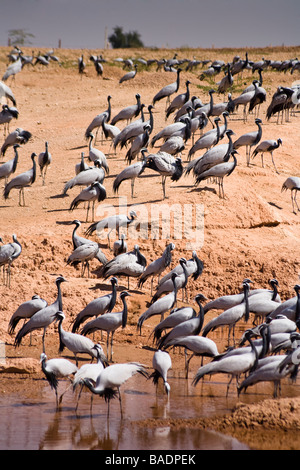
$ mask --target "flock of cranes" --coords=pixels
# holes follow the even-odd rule
[[[76,165],[75,172],[62,188],[63,196],[76,187],[80,190],[67,209],[73,213],[81,205],[86,205],[86,223],[92,212],[92,222],[84,233],[88,238],[78,236],[77,231],[81,224],[76,218],[72,222],[75,226],[72,235],[73,250],[66,260],[66,264],[82,267],[81,275],[90,275],[90,262],[96,258],[100,264],[99,277],[111,283],[111,292],[93,300],[82,309],[73,321],[71,331],[66,331],[62,326],[66,321],[61,284],[67,281],[63,275],[56,278],[57,299],[51,304],[37,295],[20,305],[10,318],[8,332],[15,336],[14,345],[20,347],[26,336],[39,329],[43,332],[42,341],[41,368],[56,396],[56,406],[60,405],[63,396],[58,394],[59,379],[71,377],[74,391],[81,387],[76,406],[84,388],[108,401],[108,416],[110,400],[118,396],[122,415],[121,385],[136,373],[152,380],[156,387],[161,378],[167,397],[172,395],[172,384],[167,372],[172,368],[171,349],[180,348],[184,349],[186,379],[188,377],[191,358],[201,358],[201,365],[191,382],[196,386],[203,377],[217,373],[229,375],[227,394],[233,377],[237,379],[237,391],[239,395],[250,386],[262,381],[274,382],[274,397],[279,394],[281,380],[287,377],[295,379],[298,370],[290,356],[298,346],[296,332],[300,325],[300,287],[295,285],[296,297],[282,301],[278,293],[278,281],[270,280],[271,289],[251,289],[251,279],[242,280],[243,291],[209,302],[201,291],[195,296],[192,307],[188,294],[191,282],[194,286],[206,268],[195,250],[189,260],[182,255],[174,268],[173,259],[177,244],[169,243],[156,259],[150,262],[136,243],[130,251],[130,240],[126,240],[122,230],[135,223],[137,216],[135,211],[95,221],[95,204],[105,201],[108,194],[105,184],[109,174],[109,159],[96,146],[99,130],[103,141],[110,141],[115,152],[125,148],[124,168],[114,177],[113,192],[118,193],[123,182],[131,180],[131,195],[133,199],[135,181],[150,170],[161,177],[163,199],[167,198],[166,182],[168,177],[173,183],[192,174],[195,187],[205,180],[218,184],[220,198],[225,198],[223,182],[241,162],[236,158],[241,148],[246,147],[246,166],[250,166],[251,157],[261,155],[262,167],[264,153],[270,153],[276,173],[278,173],[272,154],[283,143],[281,138],[262,140],[263,131],[260,105],[268,99],[262,87],[263,63],[259,69],[260,80],[256,80],[235,99],[230,92],[236,76],[249,68],[250,61],[247,53],[245,60],[237,58],[230,64],[211,64],[214,76],[224,70],[225,75],[216,88],[209,91],[207,104],[190,93],[191,81],[185,80],[185,92],[180,93],[181,78],[184,72],[184,64],[176,59],[165,66],[176,73],[176,78],[157,92],[148,106],[142,103],[141,93],[135,93],[136,102],[113,114],[113,93],[107,96],[107,109],[93,118],[82,133],[88,144],[88,155]],[[117,330],[126,329],[130,312],[130,278],[136,279],[139,290],[150,284],[151,300],[136,322],[137,334],[141,334],[146,321],[159,319],[150,336],[154,352],[151,364],[129,363],[113,363],[113,341]],[[18,163],[18,152],[31,138],[31,132],[19,128],[6,137],[1,150],[2,157],[12,147],[15,156],[0,166],[0,178],[5,179],[4,199],[8,199],[13,188],[19,190],[19,205],[25,206],[24,189],[35,183],[37,165],[39,166],[43,185],[47,185],[46,174],[52,159],[47,140],[43,152],[31,154],[32,168],[14,177]],[[290,110],[296,108],[300,100],[299,87],[280,87],[273,96],[267,110],[266,119],[281,114],[288,122]],[[9,287],[11,265],[21,253],[22,247],[14,234],[13,242],[0,246],[0,264],[3,268],[5,282]],[[74,354],[75,363],[61,358],[46,358],[45,331],[55,322],[58,326],[57,334],[60,354],[66,349]],[[239,106],[243,107],[242,118],[245,123],[254,115],[255,128],[235,139],[230,120],[233,113],[238,114]],[[108,259],[96,242],[88,239],[108,229],[107,241],[111,252],[111,233],[115,230],[119,239],[114,245],[112,259]],[[233,341],[234,347],[224,351],[208,336],[218,328],[228,328],[228,344]],[[286,178],[281,190],[291,190],[293,212],[300,211],[296,198],[300,185],[299,177]],[[164,120],[175,120],[158,131],[155,126],[155,111],[160,100],[165,100]],[[235,347],[237,325],[248,324],[252,313],[255,323],[244,331],[243,340],[248,344]],[[0,94],[16,105],[14,95],[4,82],[0,82]],[[3,109],[3,115],[10,112],[10,121],[1,121],[7,124],[18,117],[18,112],[7,105]],[[120,79],[120,84],[136,77],[138,65]],[[91,58],[99,75],[103,74],[102,57]],[[86,355],[97,364],[85,364],[79,368],[78,357],[82,355]],[[122,276],[128,279],[127,290],[117,292]],[[82,56],[78,62],[79,74],[84,75],[85,65]],[[224,94],[224,102],[216,103],[215,93]],[[101,345],[103,332],[106,332],[106,354]],[[188,160],[185,165],[182,154],[189,145]],[[24,325],[16,332],[17,324],[24,319]],[[219,309],[224,311],[212,317],[211,312]],[[23,63],[18,50],[16,63]],[[101,338],[96,343],[93,338],[101,334]],[[181,290],[183,306],[179,306]],[[290,69],[297,70],[295,62]],[[206,130],[211,122],[213,129]],[[188,64],[191,69],[198,65]]]

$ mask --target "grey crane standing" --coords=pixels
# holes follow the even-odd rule
[[[137,278],[144,272],[147,262],[145,256],[141,254],[140,250],[138,245],[135,245],[133,250],[129,252],[123,253],[119,255],[107,263],[102,270],[102,278],[106,279],[111,276],[126,276],[128,280],[128,288],[129,290],[130,277]]]
[[[140,177],[144,171],[146,166],[146,158],[144,157],[143,159],[132,164],[123,169],[116,177],[114,180],[113,185],[113,189],[114,193],[118,193],[120,186],[124,181],[129,180],[131,183],[131,197],[134,198],[134,187],[136,178]]]
[[[163,199],[167,198],[166,197],[166,187],[165,189],[166,182],[166,178],[170,177],[172,181],[177,181],[182,177],[183,171],[182,161],[180,157],[175,158],[171,155],[165,152],[159,152],[156,154],[152,154],[148,155],[146,162],[146,167],[151,169],[160,174],[162,179],[161,181],[163,192]]]
[[[179,109],[189,100],[190,96],[189,86],[191,82],[187,79],[185,83],[186,85],[186,92],[178,95],[173,99],[166,111],[166,119],[173,113]]]
[[[121,214],[109,216],[105,218],[100,221],[94,223],[89,226],[86,232],[88,236],[96,232],[99,236],[105,228],[108,228],[109,230],[107,237],[108,238],[109,246],[110,248],[110,233],[115,229],[119,238],[120,234],[120,228],[124,227],[128,228],[129,225],[133,223],[137,216],[136,212],[133,210],[129,212],[129,217],[125,214]]]
[[[120,298],[122,302],[123,306],[122,310],[118,312],[111,312],[105,313],[97,318],[86,323],[82,329],[81,334],[85,336],[96,331],[106,331],[107,335],[107,358],[112,362],[113,350],[113,339],[115,331],[120,327],[125,328],[127,323],[128,312],[128,308],[126,300],[126,297],[131,295],[126,291],[120,292]],[[109,344],[110,346],[110,355],[109,352]]]
[[[193,335],[197,335],[201,332],[204,320],[204,311],[202,303],[207,298],[202,294],[198,294],[195,299],[199,307],[199,311],[198,315],[192,318],[186,320],[173,327],[171,330],[159,339],[157,346],[160,349],[165,349],[169,347],[169,342],[177,338],[185,336]]]
[[[18,161],[18,152],[19,144],[15,144],[17,145],[14,145],[14,151],[15,155],[13,159],[9,160],[1,165],[0,168],[0,179],[1,179],[5,178],[5,186],[8,182],[8,177],[14,173],[15,173],[17,167]]]
[[[62,302],[61,283],[67,281],[63,276],[59,276],[56,278],[57,296],[56,300],[51,304],[41,309],[33,315],[27,323],[20,329],[15,338],[14,345],[16,347],[20,345],[23,338],[28,334],[35,330],[43,329],[42,344],[43,342],[43,352],[45,352],[45,338],[46,330],[56,319],[55,315],[58,311],[62,311]]]
[[[94,342],[90,339],[85,337],[80,334],[67,331],[63,330],[62,323],[65,318],[64,312],[58,311],[56,314],[56,318],[58,322],[59,344],[59,351],[61,354],[64,350],[66,348],[74,354],[77,368],[78,366],[78,360],[77,355],[81,354],[85,354],[89,355],[92,359],[97,358],[97,352],[94,347],[95,346]]]
[[[16,144],[26,144],[32,136],[32,134],[28,131],[24,130],[21,128],[17,128],[7,136],[1,148],[1,150],[0,154],[4,156],[6,151],[8,147],[13,146]]]
[[[142,327],[144,322],[149,318],[155,315],[160,315],[162,321],[165,313],[173,308],[176,303],[177,299],[177,293],[176,278],[179,276],[175,273],[173,273],[171,278],[173,283],[173,291],[164,296],[160,298],[155,302],[151,304],[149,308],[144,312],[140,316],[137,323],[137,329],[141,332]]]
[[[69,210],[72,211],[78,207],[82,203],[87,203],[86,214],[86,222],[88,222],[88,216],[91,207],[92,217],[92,223],[95,219],[94,215],[95,211],[95,204],[96,202],[100,203],[106,199],[107,195],[105,187],[97,181],[94,182],[86,188],[85,188],[75,197],[71,203]]]
[[[112,291],[108,294],[97,298],[88,303],[78,314],[75,319],[72,328],[72,332],[75,333],[79,329],[80,325],[84,322],[89,318],[93,316],[97,317],[105,313],[110,313],[113,309],[115,305],[117,297],[117,289],[118,281],[116,277],[112,277],[110,280],[112,287]]]
[[[106,122],[109,122],[111,117],[111,95],[108,95],[107,99],[108,103],[108,109],[103,112],[97,115],[91,122],[87,128],[85,132],[85,136],[88,140],[89,134],[95,129],[97,129],[95,137],[95,143],[96,141],[99,129],[102,125],[102,121],[106,115]]]
[[[162,99],[167,98],[166,105],[166,109],[170,102],[170,96],[178,91],[180,84],[180,74],[182,70],[182,69],[178,68],[177,71],[177,77],[176,81],[170,84],[165,86],[157,93],[155,95],[152,102],[153,106],[154,106],[156,102],[160,101]]]
[[[87,275],[89,278],[90,272],[89,267],[89,263],[95,258],[99,251],[99,246],[94,243],[79,245],[70,255],[67,260],[66,265],[76,265],[80,262],[82,264],[81,277],[84,277],[85,270],[87,270]]]
[[[89,157],[88,155],[89,160],[94,162],[99,160],[101,167],[103,167],[106,173],[109,174],[109,168],[105,154],[100,150],[94,147],[92,143],[92,142],[94,138],[94,135],[91,131],[88,136],[90,140],[89,141]],[[105,115],[102,121],[103,123],[106,119]]]
[[[76,186],[87,186],[97,181],[101,184],[103,183],[105,177],[105,173],[99,161],[97,159],[94,163],[94,168],[84,171],[79,172],[76,176],[70,179],[65,185],[63,191],[63,195],[66,195],[69,190]]]
[[[164,271],[168,267],[169,267],[172,262],[172,252],[175,248],[175,243],[169,243],[163,252],[161,257],[158,258],[148,265],[146,269],[139,279],[138,286],[140,288],[142,287],[149,277],[151,277],[151,295],[152,297],[153,285],[153,281],[155,276],[157,276],[159,281],[160,276]]]
[[[45,185],[45,180],[48,167],[51,163],[52,159],[51,153],[49,152],[48,143],[46,140],[45,145],[45,151],[40,153],[38,156],[38,162],[42,179],[43,185]]]
[[[113,251],[114,257],[118,256],[120,254],[125,253],[128,251],[127,242],[125,241],[126,237],[124,233],[122,233],[119,239],[115,241],[113,247]]]
[[[205,337],[211,331],[213,331],[217,328],[221,327],[228,326],[229,329],[228,334],[228,343],[230,340],[230,335],[232,330],[233,340],[235,340],[235,324],[239,321],[244,317],[246,322],[248,321],[249,317],[249,304],[248,299],[249,285],[248,281],[244,280],[243,283],[244,297],[243,301],[239,304],[232,307],[226,310],[222,313],[208,322],[204,327],[202,335]]]
[[[47,301],[41,298],[37,295],[34,295],[31,299],[20,304],[11,317],[9,323],[8,328],[8,332],[10,335],[14,334],[16,328],[19,322],[23,319],[24,323],[35,314],[35,313],[48,305]]]
[[[136,100],[136,104],[128,106],[120,110],[111,120],[111,124],[114,125],[118,122],[123,120],[127,121],[127,125],[133,118],[135,118],[140,114],[141,110],[141,96],[138,92],[135,96]]]
[[[0,81],[0,98],[4,97],[9,100],[12,101],[13,105],[16,106],[16,100],[14,95],[12,91],[5,82]]]
[[[120,78],[119,83],[120,84],[127,81],[134,79],[137,73],[137,64],[134,64],[134,69],[128,72]]]
[[[78,369],[76,365],[70,361],[64,358],[53,358],[48,361],[46,354],[43,352],[40,357],[40,359],[42,370],[50,386],[54,391],[56,396],[56,404],[57,410],[62,401],[63,396],[69,388],[69,387],[58,397],[58,379],[67,377],[70,378],[74,376]]]
[[[81,226],[81,222],[76,219],[71,222],[71,224],[75,224],[75,226],[72,233],[72,239],[73,247],[74,251],[78,246],[85,244],[90,244],[94,243],[95,245],[99,246],[98,243],[85,238],[78,235],[77,232],[78,228]],[[96,259],[102,264],[106,264],[107,260],[106,256],[104,254],[100,248],[96,256]],[[73,264],[75,263],[74,261]]]
[[[271,139],[267,140],[261,141],[254,150],[252,154],[252,158],[254,159],[256,155],[261,154],[261,158],[262,166],[263,168],[264,166],[263,158],[265,153],[269,153],[271,154],[272,162],[276,172],[277,173],[279,174],[274,161],[273,154],[274,150],[278,149],[282,144],[282,140],[280,138],[276,140]]]
[[[224,199],[225,197],[224,187],[223,185],[224,177],[226,176],[228,177],[233,172],[237,165],[237,160],[235,154],[237,153],[234,149],[231,154],[233,161],[225,161],[216,165],[205,171],[197,176],[195,184],[198,185],[202,181],[208,179],[212,179],[218,183],[219,189],[219,197]]]
[[[2,110],[0,113],[0,125],[3,124],[4,126],[4,136],[6,136],[6,132],[9,132],[9,125],[12,119],[18,119],[19,113],[16,107],[10,107],[6,104],[2,105]]]
[[[19,257],[22,251],[22,246],[18,240],[16,235],[14,233],[12,236],[13,242],[0,246],[0,267],[3,266],[4,284],[9,288],[11,284],[11,266],[15,259]],[[6,271],[6,277],[5,274],[5,266],[7,266]]]
[[[19,206],[25,206],[25,199],[24,188],[29,187],[35,182],[36,176],[36,164],[35,160],[36,154],[32,153],[31,157],[33,164],[32,168],[26,172],[22,173],[15,177],[8,183],[6,185],[4,189],[4,199],[8,199],[11,189],[19,189]]]
[[[251,149],[252,147],[257,145],[260,141],[262,136],[262,129],[261,125],[262,123],[261,119],[257,118],[256,117],[255,122],[258,128],[257,131],[255,131],[249,132],[240,136],[233,144],[233,149],[237,150],[241,147],[245,146],[246,148],[246,156],[247,166],[251,165],[250,164],[250,157]]]
[[[144,366],[136,362],[134,363],[125,363],[113,364],[105,368],[99,375],[95,387],[89,379],[84,380],[85,385],[89,388],[91,392],[99,396],[104,397],[105,401],[108,402],[107,415],[107,419],[109,419],[109,407],[111,399],[119,397],[119,401],[121,417],[123,417],[122,403],[120,389],[121,385],[137,373],[140,374],[146,378],[148,378],[148,374]]]
[[[295,208],[295,206],[299,212],[300,210],[300,209],[298,205],[296,197],[297,197],[297,191],[300,191],[300,177],[288,177],[284,182],[282,186],[281,192],[285,191],[289,189],[291,192],[291,196],[293,213],[297,215],[297,212]]]

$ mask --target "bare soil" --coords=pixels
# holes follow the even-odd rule
[[[79,192],[79,188],[71,189],[66,197],[62,197],[63,185],[75,175],[74,168],[82,153],[89,154],[84,132],[92,119],[107,108],[107,96],[112,95],[112,117],[121,109],[135,102],[135,94],[140,93],[142,101],[148,106],[159,89],[175,80],[174,74],[156,70],[155,66],[139,70],[134,80],[119,84],[119,79],[126,72],[113,59],[119,57],[170,58],[175,51],[167,50],[97,51],[83,51],[87,67],[83,78],[78,74],[77,60],[82,51],[56,50],[62,64],[51,62],[48,67],[26,66],[9,85],[16,96],[19,119],[10,123],[10,132],[18,126],[32,132],[32,139],[19,150],[18,174],[31,167],[31,152],[38,154],[44,150],[44,143],[48,140],[52,161],[43,187],[39,172],[35,184],[25,190],[26,207],[18,207],[18,191],[12,191],[8,201],[0,195],[1,237],[6,244],[15,233],[22,245],[22,255],[13,263],[11,289],[0,284],[0,338],[6,345],[7,360],[0,382],[0,394],[6,394],[17,387],[20,375],[27,374],[26,386],[19,384],[24,394],[34,394],[32,378],[41,373],[38,360],[41,352],[41,332],[33,333],[33,346],[29,347],[29,337],[25,338],[19,348],[13,348],[14,338],[7,333],[9,319],[19,305],[37,293],[51,303],[56,297],[55,278],[62,273],[69,282],[62,285],[63,306],[66,317],[64,328],[69,329],[77,314],[88,302],[110,290],[110,283],[98,277],[99,262],[92,261],[90,278],[82,278],[80,270],[65,264],[72,250],[72,219],[82,220],[82,235],[91,222],[85,222],[86,210],[82,205],[72,213],[69,209],[71,201]],[[204,274],[195,282],[189,281],[188,292],[191,305],[195,294],[201,292],[209,299],[239,291],[243,278],[250,277],[256,287],[266,287],[270,278],[277,277],[282,301],[294,295],[293,287],[299,281],[299,216],[292,212],[290,193],[280,192],[286,178],[300,174],[299,151],[300,144],[299,113],[291,116],[289,122],[277,124],[276,119],[265,120],[265,111],[278,85],[290,86],[300,75],[267,70],[263,76],[268,98],[259,112],[263,122],[263,140],[282,138],[283,144],[273,155],[280,174],[275,173],[270,157],[266,155],[264,169],[258,157],[246,166],[245,148],[239,151],[237,168],[224,182],[226,199],[219,199],[216,185],[206,182],[195,188],[192,176],[183,177],[176,183],[167,182],[167,200],[162,200],[161,178],[149,170],[135,184],[135,199],[130,198],[130,182],[123,182],[118,196],[126,196],[128,207],[141,205],[149,210],[153,204],[204,204],[204,244],[197,254],[204,262]],[[207,427],[233,435],[256,449],[300,448],[293,431],[299,429],[300,407],[298,398],[282,398],[274,400],[270,397],[255,405],[238,404],[229,416],[187,421],[173,420],[169,425]],[[136,334],[136,322],[150,298],[150,282],[139,290],[131,279],[128,326],[115,334],[115,361],[138,360],[151,366],[152,352],[149,334],[157,318],[148,321],[140,336]],[[187,239],[177,239],[171,232],[170,239],[138,240],[139,247],[149,263],[161,255],[166,243],[173,240],[176,245],[172,267],[176,265],[181,256],[191,258],[191,249],[186,249]],[[106,202],[118,207],[119,198],[112,190],[114,178],[126,165],[124,157],[127,149],[111,152],[109,140],[95,144],[107,155],[110,171],[104,182],[108,196]],[[244,56],[245,50],[179,50],[178,57],[231,61],[235,55]],[[193,72],[182,72],[180,90],[185,91],[185,80],[190,79],[191,93],[208,102],[208,90],[216,83],[199,80],[200,67]],[[279,61],[299,56],[300,48],[248,50],[250,59],[256,61],[264,57]],[[256,128],[252,114],[244,124],[241,109],[229,118],[229,126],[237,136]],[[50,358],[58,355],[58,336],[55,326],[50,326],[46,338],[46,351]],[[165,100],[155,105],[153,135],[173,119],[164,120]],[[235,78],[234,98],[257,76],[249,70]],[[106,59],[103,77],[97,77],[93,65],[88,59],[92,53],[102,53]],[[0,73],[5,72],[7,47],[0,49]],[[182,357],[174,354],[173,369],[182,368]],[[113,254],[103,240],[101,247],[109,260]],[[4,156],[3,163],[14,156],[11,147]],[[119,291],[128,287],[126,279],[120,281]],[[220,335],[211,335],[222,349]],[[190,141],[181,157],[186,162]],[[200,364],[195,360],[191,373],[195,372]],[[215,102],[223,101],[223,96],[214,95]],[[206,322],[218,312],[212,312],[205,317]],[[137,241],[128,239],[130,250]],[[250,325],[240,323],[241,332]],[[126,123],[118,123],[122,129]],[[5,137],[1,134],[1,146]]]

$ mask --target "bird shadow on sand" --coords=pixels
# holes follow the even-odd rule
[[[267,203],[273,207],[278,208],[276,209],[282,210],[283,208],[279,206],[275,203],[271,202],[269,202]]]
[[[104,284],[100,282],[98,282],[93,286],[88,289],[92,291],[95,290],[107,291],[110,292],[111,290],[111,285],[109,284]],[[143,292],[137,289],[133,288],[134,289],[130,288],[128,290],[128,286],[126,282],[123,284],[119,284],[116,288],[118,292],[121,292],[125,290],[130,292],[133,293],[140,294],[144,294]],[[93,272],[94,275],[97,272]]]
[[[189,192],[198,192],[207,191],[211,192],[215,194],[217,194],[217,192],[215,188],[213,188],[205,186],[206,187],[199,188],[201,187],[196,187],[191,189]]]

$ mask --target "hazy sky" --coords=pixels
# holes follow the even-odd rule
[[[106,30],[108,36],[113,33],[114,26],[121,26],[124,32],[138,31],[145,46],[167,47],[174,48],[183,46],[198,47],[245,47],[262,47],[270,45],[299,45],[300,0],[146,0],[0,0],[1,9],[0,18],[0,45],[7,45],[9,29],[22,29],[36,37],[30,39],[33,47],[57,47],[60,38],[63,48],[84,48],[95,49],[104,47]]]

